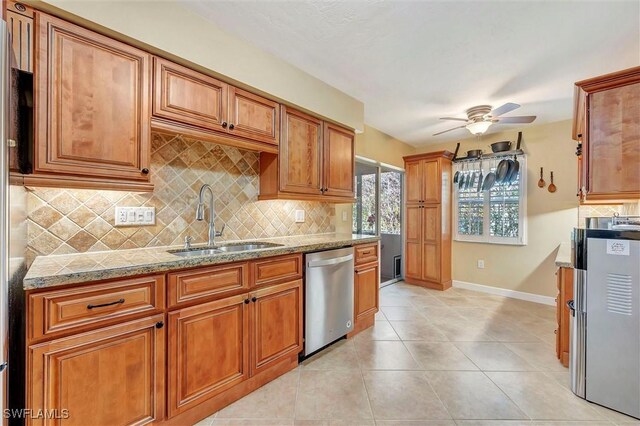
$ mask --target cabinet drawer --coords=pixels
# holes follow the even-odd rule
[[[378,262],[378,251],[379,247],[377,242],[373,244],[355,246],[355,264],[357,265],[372,262]]]
[[[151,276],[109,282],[67,289],[42,292],[29,295],[29,311],[28,330],[30,339],[35,339],[77,329],[89,325],[102,325],[115,319],[122,320],[143,313],[151,313],[163,309],[165,305],[164,294],[164,275],[155,275]]]
[[[302,277],[302,254],[296,254],[254,261],[251,265],[253,281],[257,287],[258,286],[280,282],[283,280],[290,280]]]
[[[168,274],[168,303],[170,307],[194,300],[229,295],[241,291],[245,291],[249,288],[248,269],[248,265],[245,261],[244,263],[236,263],[173,273]]]

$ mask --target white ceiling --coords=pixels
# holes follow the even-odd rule
[[[339,1],[183,1],[185,6],[212,21],[224,29],[287,61],[365,103],[365,122],[413,146],[470,136],[464,128],[436,137],[430,135],[458,124],[437,120],[442,116],[464,116],[463,111],[472,105],[487,104],[497,107],[508,101],[522,104],[521,108],[507,115],[537,115],[536,124],[572,118],[573,83],[578,80],[634,66],[640,65],[640,1]],[[492,126],[489,132],[509,129],[508,125]]]

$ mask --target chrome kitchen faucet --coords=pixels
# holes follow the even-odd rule
[[[209,184],[203,184],[199,192],[199,199],[196,212],[196,221],[203,221],[205,216],[204,192],[208,189],[210,196],[209,201],[210,215],[209,213],[208,236],[208,247],[213,247],[215,243],[215,237],[222,236],[225,227],[224,223],[222,229],[218,232],[215,231],[215,217],[214,196],[212,188]]]

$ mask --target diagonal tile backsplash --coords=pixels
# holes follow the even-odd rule
[[[28,188],[28,249],[30,262],[37,255],[59,254],[181,244],[187,235],[193,236],[195,243],[207,242],[207,222],[194,221],[199,188],[206,182],[214,188],[217,230],[226,224],[224,235],[220,240],[247,239],[292,235],[335,232],[335,208],[331,203],[292,201],[258,201],[259,185],[259,153],[177,136],[173,137],[154,133],[152,137],[151,179],[155,186],[153,193],[140,193],[113,191],[42,188]],[[115,206],[152,206],[156,208],[156,226],[114,227]],[[294,213],[298,208],[305,211],[305,223],[294,223]]]

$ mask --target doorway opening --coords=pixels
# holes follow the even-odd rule
[[[402,237],[403,222],[402,211],[404,173],[402,169],[363,158],[357,156],[355,177],[356,199],[353,209],[353,232],[361,234],[380,235],[380,243],[381,287],[391,284],[403,278],[402,261],[403,250]]]

